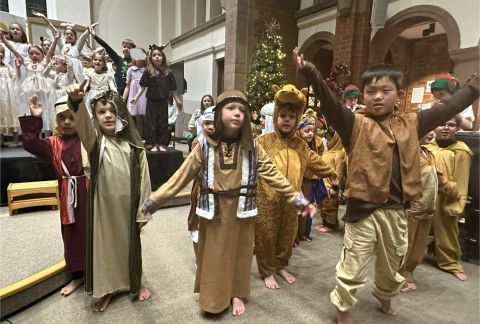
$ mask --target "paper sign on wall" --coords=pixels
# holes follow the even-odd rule
[[[417,88],[413,88],[412,91],[411,103],[423,103],[423,99],[425,88],[423,87],[415,87]]]

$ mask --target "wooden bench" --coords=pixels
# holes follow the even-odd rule
[[[16,209],[38,206],[47,206],[52,205],[54,209],[59,207],[58,180],[53,180],[51,181],[42,181],[18,183],[10,183],[7,190],[9,213],[11,217]]]

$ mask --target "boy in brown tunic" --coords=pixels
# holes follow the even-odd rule
[[[433,108],[418,112],[400,112],[395,108],[398,98],[404,93],[401,89],[402,73],[387,65],[378,65],[371,68],[363,74],[361,87],[366,111],[354,113],[342,105],[329,90],[318,71],[313,64],[304,61],[303,56],[299,55],[298,49],[294,49],[293,54],[296,66],[312,86],[315,94],[322,103],[324,116],[338,133],[347,152],[349,161],[346,186],[347,204],[345,218],[345,233],[342,254],[336,268],[336,286],[330,296],[331,301],[337,308],[337,323],[353,323],[351,309],[356,303],[355,292],[365,284],[368,265],[373,256],[376,256],[375,269],[375,282],[373,294],[381,303],[381,310],[387,314],[395,314],[391,309],[391,298],[397,294],[405,280],[398,272],[404,261],[408,245],[407,236],[407,222],[404,209],[409,203],[421,195],[421,174],[419,150],[413,149],[419,146],[418,138],[423,136],[434,127],[443,123],[475,101],[479,94],[479,80],[477,75],[470,84],[461,89],[447,101],[435,104]]]

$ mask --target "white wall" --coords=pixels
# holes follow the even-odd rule
[[[304,42],[312,35],[318,32],[323,31],[332,32],[330,33],[335,34],[336,22],[337,11],[336,6],[323,11],[298,19],[297,24],[298,29],[299,27],[298,42],[298,46],[301,47]]]
[[[478,45],[480,34],[480,18],[479,20],[480,5],[478,0],[464,0],[460,1],[450,0],[393,0],[389,2],[387,12],[387,20],[402,10],[419,5],[432,5],[437,6],[449,12],[456,21],[459,27],[461,39],[460,48],[472,47]]]
[[[100,23],[96,28],[97,34],[108,43],[121,55],[122,48],[121,43],[123,39],[128,38],[133,39],[137,46],[148,49],[148,45],[154,43],[159,44],[160,40],[159,30],[158,7],[158,0],[92,0],[93,21],[100,21]]]
[[[314,1],[312,0],[301,0],[300,5],[300,10],[307,8],[311,6],[312,6]]]
[[[225,26],[223,23],[214,26],[200,34],[194,36],[177,44],[172,48],[170,62],[173,63],[184,61],[184,77],[188,85],[188,92],[183,95],[184,111],[191,114],[199,105],[201,97],[205,94],[212,94],[216,92],[217,86],[217,71],[216,60],[224,56],[225,36]]]
[[[51,19],[59,20],[73,23],[84,26],[88,26],[91,22],[90,17],[90,0],[76,0],[73,2],[70,0],[47,0],[47,7],[48,17]]]

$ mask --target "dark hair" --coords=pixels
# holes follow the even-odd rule
[[[451,118],[451,119],[455,121],[457,128],[460,128],[461,124],[463,119],[460,114],[456,114],[455,116]]]
[[[285,109],[289,111],[290,112],[295,113],[295,116],[298,112],[298,109],[296,105],[292,103],[291,103],[280,102],[276,103],[278,111],[282,110],[280,109]]]
[[[91,104],[92,112],[95,117],[96,115],[96,108],[98,103],[100,103],[104,105],[105,106],[110,103],[115,110],[116,112],[116,105],[112,100],[106,99],[108,98],[101,96],[103,97],[101,97],[97,99],[93,99],[93,104]]]
[[[403,73],[396,69],[392,65],[386,64],[379,64],[369,68],[368,70],[363,73],[361,80],[361,90],[363,93],[365,86],[381,78],[386,77],[392,81],[395,85],[397,90],[402,89]]]
[[[205,97],[209,97],[211,99],[212,105],[212,106],[216,105],[214,103],[213,97],[209,94],[205,94],[207,95],[202,96],[200,103],[200,108],[202,112],[204,109],[203,105],[203,101]]]
[[[136,46],[133,40],[129,39],[124,39],[122,42],[122,46],[128,45],[129,46],[131,47],[129,48],[136,48]]]
[[[21,42],[22,43],[27,43],[27,37],[23,27],[21,24],[15,21],[16,22],[12,22],[9,26],[9,29],[11,29],[11,26],[15,24],[16,25],[18,25],[22,33]],[[7,35],[7,39],[13,41],[13,38],[10,33]]]

